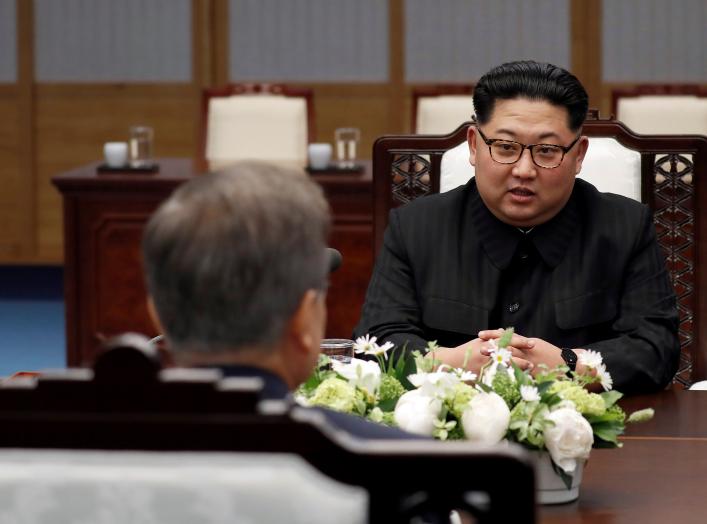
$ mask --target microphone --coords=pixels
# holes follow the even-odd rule
[[[343,259],[341,252],[333,248],[327,247],[326,249],[328,253],[329,257],[329,271],[330,273],[335,271],[342,265]]]

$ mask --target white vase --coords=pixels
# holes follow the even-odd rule
[[[579,495],[579,488],[581,483],[584,464],[583,460],[578,461],[577,467],[575,471],[572,475],[572,480],[571,487],[568,489],[562,479],[554,469],[548,452],[534,452],[533,455],[535,459],[536,469],[536,484],[537,502],[541,504],[558,504],[570,502],[577,499]]]

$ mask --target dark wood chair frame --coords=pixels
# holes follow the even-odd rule
[[[69,372],[55,376],[41,376],[31,386],[10,380],[0,387],[0,448],[178,451],[208,451],[298,454],[326,475],[341,482],[366,488],[369,495],[369,522],[380,523],[412,522],[416,517],[433,515],[445,522],[451,508],[467,511],[480,522],[535,522],[534,470],[527,455],[518,448],[494,450],[476,448],[468,443],[442,443],[430,440],[359,440],[329,426],[321,413],[280,401],[259,402],[260,379],[238,379],[226,389],[217,377],[165,381],[160,375],[161,363],[156,350],[145,341],[135,345],[133,334],[130,340],[123,338],[113,342],[110,350],[99,356],[93,370],[81,370],[78,377]],[[506,504],[509,479],[513,479],[513,504]]]
[[[611,137],[626,147],[638,151],[641,156],[642,201],[652,208],[659,243],[664,250],[667,264],[678,299],[680,323],[681,362],[674,381],[687,387],[694,381],[707,378],[707,316],[704,312],[707,295],[707,275],[700,265],[707,259],[707,137],[698,135],[638,135],[616,120],[599,119],[597,111],[591,111],[582,133],[590,137]],[[413,135],[385,136],[378,139],[373,146],[373,185],[374,257],[381,248],[390,210],[419,197],[438,192],[442,154],[464,141],[471,122],[467,122],[448,135],[434,136]]]
[[[438,85],[418,86],[412,88],[411,123],[411,133],[416,133],[418,103],[420,98],[431,97],[435,97],[449,95],[473,95],[474,84],[440,84]],[[470,113],[469,118],[472,118]]]
[[[240,95],[265,94],[281,95],[291,97],[305,98],[307,110],[307,135],[308,143],[314,142],[316,137],[315,126],[315,119],[313,99],[313,92],[310,88],[298,87],[292,87],[281,84],[235,83],[221,87],[203,89],[201,99],[201,118],[198,138],[200,147],[197,160],[199,169],[205,172],[208,168],[208,163],[206,157],[206,149],[208,125],[208,113],[210,99]]]
[[[618,87],[611,90],[611,113],[615,118],[618,114],[617,108],[619,99],[651,95],[693,95],[699,97],[707,97],[707,86],[696,84],[638,84],[631,87]]]

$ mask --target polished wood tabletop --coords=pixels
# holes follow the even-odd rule
[[[555,506],[542,506],[539,510],[539,523],[639,524],[660,523],[703,524],[707,522],[707,392],[699,391],[669,390],[656,395],[634,397],[621,400],[626,411],[653,406],[657,414],[649,423],[630,425],[621,449],[593,450],[585,469],[579,499],[573,503]]]

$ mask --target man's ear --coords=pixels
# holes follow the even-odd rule
[[[467,132],[467,142],[469,147],[470,155],[469,160],[471,165],[474,166],[476,165],[476,126],[470,125]]]
[[[164,333],[163,327],[161,323],[153,300],[151,296],[148,296],[147,301],[147,308],[149,316],[152,321],[154,327],[156,328],[156,332],[161,334]]]
[[[321,293],[313,289],[309,289],[304,293],[296,310],[288,324],[288,335],[294,349],[298,352],[311,353],[319,350],[326,320],[326,312]]]
[[[579,141],[576,146],[578,151],[577,156],[575,162],[575,175],[579,174],[581,170],[583,162],[587,152],[589,144],[588,137],[582,135]]]

